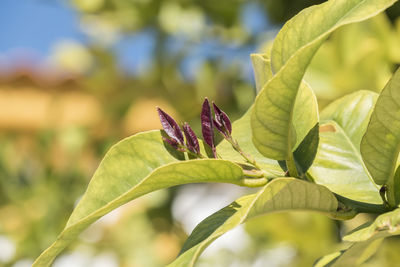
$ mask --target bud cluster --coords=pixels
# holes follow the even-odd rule
[[[163,140],[177,150],[183,152],[187,152],[198,157],[203,157],[200,152],[200,148],[198,140],[196,135],[189,125],[185,122],[183,125],[183,132],[185,136],[186,144],[184,141],[184,137],[182,133],[182,130],[175,120],[169,115],[161,109],[157,107],[158,114],[163,128],[168,137],[163,137]]]
[[[243,152],[236,140],[233,139],[232,135],[232,124],[227,114],[223,111],[212,101],[212,109],[207,98],[206,97],[202,105],[201,120],[202,135],[205,144],[207,144],[211,149],[213,157],[217,158],[216,148],[214,138],[214,127],[232,146],[245,160],[258,170],[261,170],[255,161],[252,157]],[[171,145],[175,149],[182,152],[187,152],[189,155],[200,158],[204,158],[200,151],[199,141],[196,135],[188,123],[185,122],[182,127],[183,129],[183,135],[182,130],[173,118],[159,108],[157,108],[161,123],[164,130],[168,137],[163,137],[164,141]]]
[[[204,157],[201,153],[198,138],[188,123],[184,123],[181,128],[173,118],[157,106],[157,108],[160,120],[163,128],[168,137],[163,137],[163,140],[177,150],[182,152],[186,152],[194,156],[202,158]],[[226,113],[219,108],[214,102],[212,103],[214,114],[207,98],[206,97],[202,105],[201,122],[202,133],[204,142],[211,148],[214,159],[217,157],[216,148],[214,140],[214,126],[221,133],[224,138],[232,140],[231,139],[232,126],[229,118]]]

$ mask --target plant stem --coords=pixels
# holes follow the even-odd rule
[[[252,165],[259,170],[261,170],[261,168],[258,164],[253,157],[245,153],[240,147],[237,141],[235,140],[231,137],[225,139],[231,144],[235,151],[236,151],[244,158],[246,162]]]
[[[269,179],[267,179],[264,177],[262,178],[246,178],[242,179],[239,185],[249,187],[260,187],[266,185],[269,181]]]
[[[289,173],[289,175],[292,177],[298,178],[299,177],[296,165],[294,161],[293,153],[290,153],[290,157],[287,161],[286,159],[286,163]]]
[[[396,205],[395,193],[394,186],[394,179],[392,178],[393,179],[389,179],[386,190],[386,196],[387,202],[390,207],[395,207]]]
[[[179,150],[183,151],[181,152],[186,152],[187,154],[196,158],[200,158],[202,159],[207,158],[199,152],[200,153],[195,153],[189,150],[186,146],[182,145],[179,145]]]
[[[342,203],[349,207],[353,208],[355,210],[359,213],[360,213],[381,214],[389,211],[393,209],[387,207],[383,204],[374,204],[362,202],[357,201],[349,199],[338,194],[334,193],[335,197]]]

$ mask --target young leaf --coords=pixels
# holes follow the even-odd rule
[[[393,4],[396,0],[333,0],[305,9],[286,23],[275,39],[271,53],[272,72],[276,74],[271,78],[260,92],[256,99],[251,121],[253,133],[253,141],[260,152],[267,157],[278,160],[285,160],[290,159],[292,151],[296,148],[295,144],[300,142],[296,136],[297,129],[293,126],[293,111],[300,84],[307,67],[316,51],[331,32],[340,26],[366,19],[373,16]]]
[[[360,91],[341,98],[328,105],[321,113],[320,138],[319,148],[314,162],[309,171],[315,182],[327,186],[330,190],[353,200],[361,201],[378,204],[382,202],[379,193],[379,187],[374,184],[372,178],[363,163],[359,149],[361,138],[366,128],[374,105],[377,98],[377,94],[370,91]]]
[[[241,185],[243,180],[243,171],[239,166],[228,161],[214,159],[194,160],[179,162],[165,149],[159,131],[152,131],[135,135],[124,140],[112,147],[106,155],[95,173],[84,195],[72,213],[65,228],[54,243],[40,255],[33,265],[35,267],[49,266],[56,256],[93,222],[118,207],[136,198],[153,191],[181,184],[205,182],[220,182],[237,184]]]
[[[251,54],[250,56],[254,73],[256,88],[257,93],[261,90],[268,80],[272,78],[273,75],[271,69],[271,64],[270,60],[266,54]]]
[[[195,228],[183,246],[182,250],[178,258],[167,267],[192,267],[204,249],[216,239],[228,231],[241,224],[247,220],[260,215],[272,212],[291,210],[308,210],[326,213],[335,213],[338,205],[337,201],[333,194],[325,187],[292,178],[278,178],[268,184],[255,194],[242,197],[237,200],[228,206],[208,217]]]
[[[179,126],[174,119],[165,112],[158,107],[157,108],[157,109],[162,126],[167,135],[174,141],[168,142],[169,143],[173,146],[177,143],[182,144],[184,140],[182,132]]]
[[[215,115],[215,120],[213,120],[214,124],[219,132],[221,132],[224,136],[228,137],[230,136],[232,132],[232,128],[230,120],[226,113],[223,111],[213,102],[213,107]]]
[[[211,147],[213,154],[214,157],[216,157],[216,151],[214,141],[214,136],[213,123],[211,107],[207,98],[205,98],[205,99],[202,106],[201,118],[201,122],[203,138],[206,144],[207,144]]]
[[[389,204],[393,206],[397,204],[395,199],[394,182],[394,178],[395,170],[400,149],[400,69],[398,69],[382,91],[378,98],[366,132],[361,143],[361,152],[364,162],[375,182],[380,185],[386,184],[388,188],[387,196]]]
[[[321,120],[334,120],[344,131],[356,150],[360,151],[360,146],[361,140],[367,128],[372,112],[374,106],[377,100],[378,96],[375,92],[363,90],[361,90],[338,99],[326,107],[321,113]]]
[[[185,135],[186,141],[186,145],[189,150],[196,154],[199,154],[200,152],[200,148],[198,140],[196,135],[190,126],[185,122],[183,126],[183,130]]]

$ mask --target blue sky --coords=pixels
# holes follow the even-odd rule
[[[74,40],[84,44],[89,41],[79,28],[79,17],[76,11],[67,5],[67,1],[57,0],[0,0],[0,57],[6,55],[6,59],[22,50],[27,51],[38,61],[44,60],[52,50],[53,45],[62,40]],[[140,73],[142,66],[148,66],[151,62],[151,56],[154,39],[151,31],[144,31],[134,35],[126,36],[116,44],[112,48],[118,57],[120,64],[125,71],[132,73]],[[207,57],[221,56],[227,60],[242,60],[249,61],[248,57],[250,53],[255,51],[255,47],[226,47],[212,40],[197,44],[192,53],[184,62],[182,68],[184,75],[190,77],[201,62]],[[255,4],[248,4],[243,10],[241,18],[248,31],[254,34],[260,33],[271,27],[264,15]],[[173,37],[170,41],[172,50],[179,48],[180,40]]]
[[[85,35],[79,31],[78,16],[76,12],[61,1],[33,0],[1,0],[0,5],[0,53],[5,53],[15,49],[22,48],[28,49],[36,52],[40,56],[46,56],[51,50],[52,46],[56,41],[64,39],[72,39],[81,41],[85,41]]]

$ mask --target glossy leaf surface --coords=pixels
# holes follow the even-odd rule
[[[368,123],[372,108],[377,98],[377,94],[369,91],[360,91],[341,98],[335,101],[325,108],[321,113],[321,120],[323,121],[320,127],[320,143],[316,158],[309,172],[316,182],[324,185],[334,192],[354,200],[372,203],[382,203],[379,193],[379,188],[374,184],[371,176],[363,164],[359,148],[362,135],[366,128]]]

